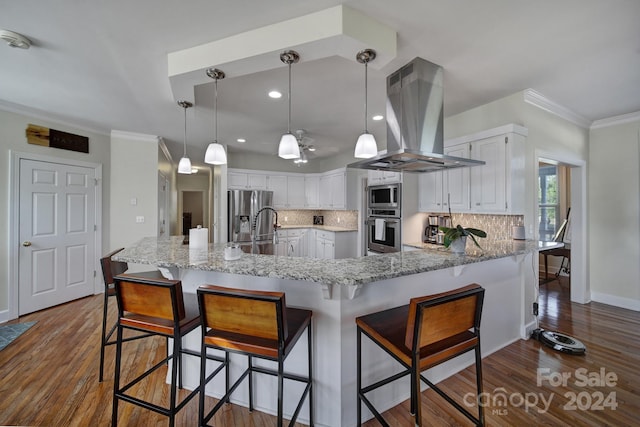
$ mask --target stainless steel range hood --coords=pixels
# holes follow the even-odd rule
[[[421,58],[416,58],[387,77],[387,150],[380,153],[375,157],[349,164],[348,167],[362,169],[415,172],[428,172],[446,169],[482,165],[482,161],[444,155],[443,142],[443,68]]]

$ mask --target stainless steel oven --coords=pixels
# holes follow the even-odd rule
[[[401,248],[401,221],[399,217],[391,217],[369,216],[367,222],[367,250],[371,252],[380,253],[400,252]]]
[[[368,187],[368,205],[369,209],[395,209],[399,210],[401,206],[401,186],[400,182],[395,184],[381,185]]]

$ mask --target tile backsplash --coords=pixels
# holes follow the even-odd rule
[[[281,225],[313,225],[313,216],[322,216],[324,225],[330,226],[342,227],[352,229],[358,229],[358,211],[344,211],[322,210],[278,210],[278,218]]]
[[[481,229],[487,233],[487,240],[496,241],[512,239],[512,227],[518,225],[524,225],[524,215],[498,215],[454,213],[452,216],[452,222],[453,226],[459,224],[466,228],[469,227]]]

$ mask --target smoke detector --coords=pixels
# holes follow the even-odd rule
[[[0,39],[5,40],[10,47],[25,49],[28,49],[31,45],[31,41],[24,36],[18,33],[12,31],[6,30],[0,30]]]

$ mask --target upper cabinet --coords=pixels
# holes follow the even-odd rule
[[[263,190],[267,190],[267,175],[259,173],[253,173],[241,171],[233,171],[229,170],[227,176],[227,185],[229,189],[238,189]]]
[[[380,185],[392,183],[398,183],[402,182],[402,173],[400,172],[370,170],[368,170],[368,185]]]
[[[446,212],[450,208],[452,212],[490,213],[495,214],[523,214],[525,203],[525,144],[527,129],[517,125],[508,125],[445,142],[445,154],[457,157],[471,158],[484,161],[486,165],[421,174],[419,182],[419,210],[425,212]]]
[[[233,169],[228,169],[228,189],[264,189],[273,191],[273,207],[277,209],[305,209],[358,210],[358,171],[341,168],[319,174],[282,173],[263,171],[249,172],[245,170]]]
[[[308,174],[304,176],[305,186],[305,203],[304,207],[307,209],[315,209],[319,208],[320,204],[319,199],[319,183],[320,177],[317,175],[312,175]]]

